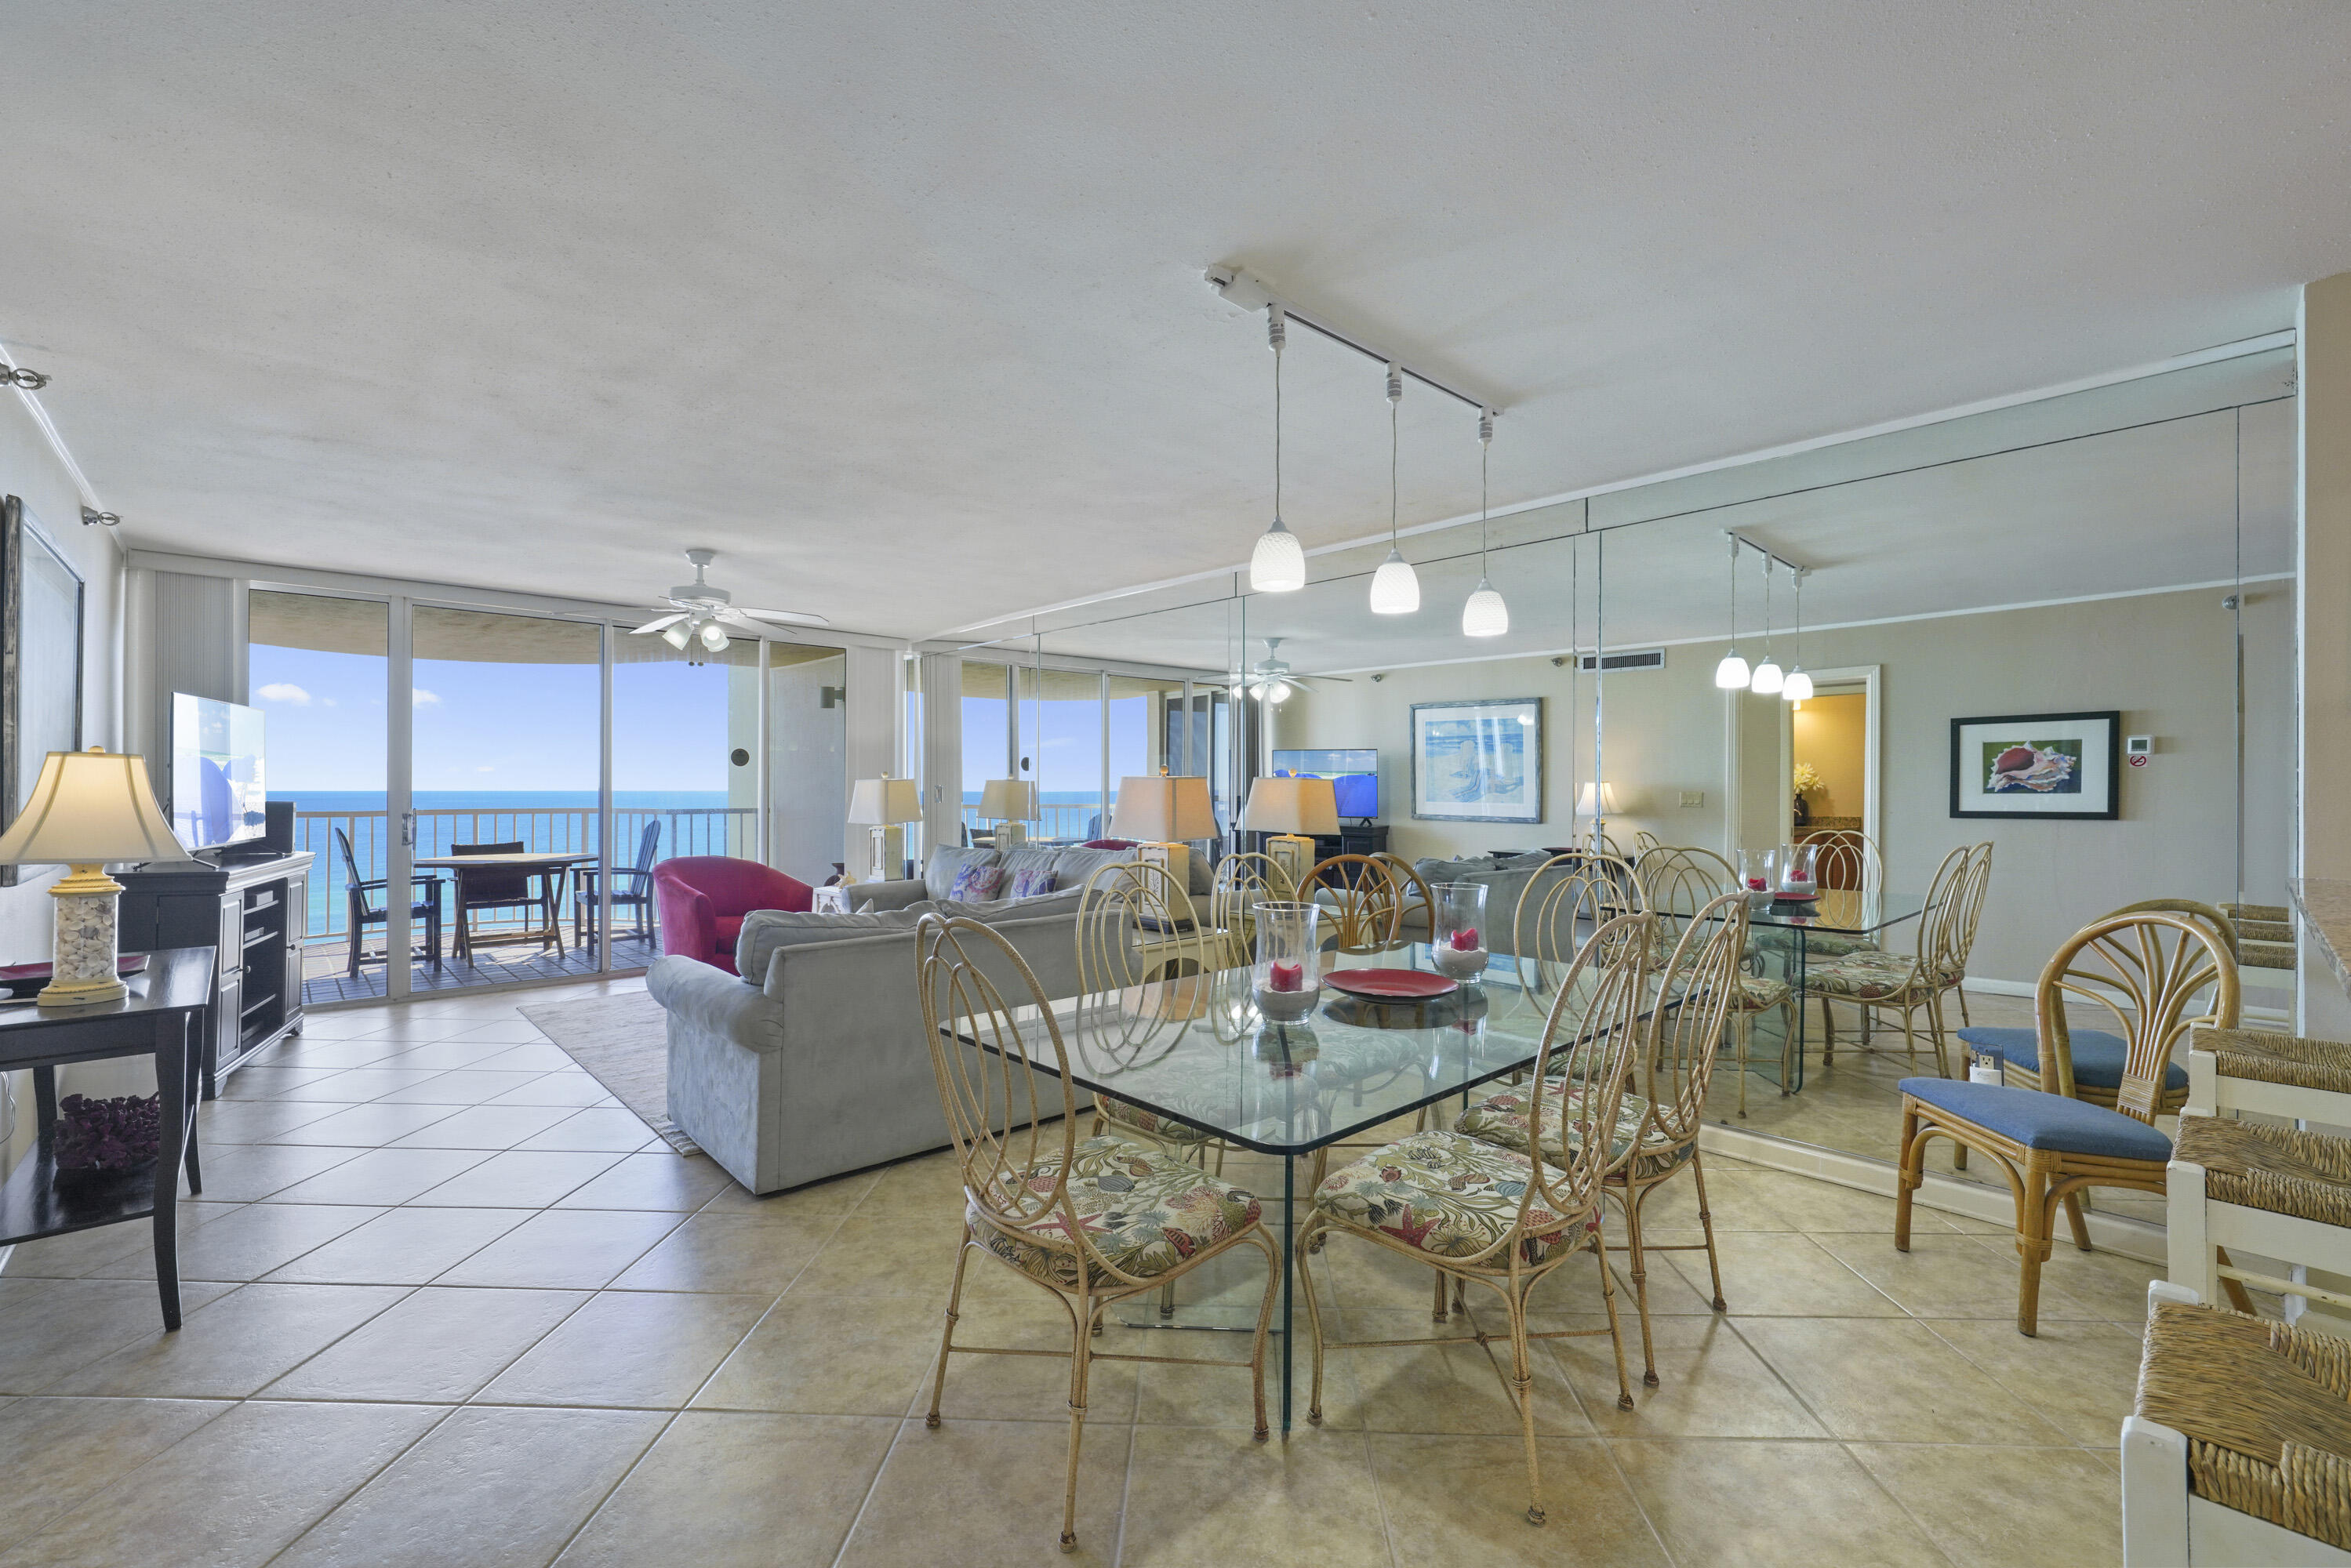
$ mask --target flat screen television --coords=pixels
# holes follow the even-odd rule
[[[1336,749],[1275,749],[1271,754],[1272,773],[1277,777],[1326,778],[1333,783],[1337,815],[1343,818],[1372,819],[1379,816],[1378,755],[1376,748],[1343,748]]]
[[[177,692],[172,696],[171,815],[174,835],[190,852],[219,848],[264,836],[266,830],[264,772],[264,715],[259,709]]]

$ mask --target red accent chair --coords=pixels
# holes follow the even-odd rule
[[[731,974],[737,972],[735,952],[743,917],[753,910],[810,911],[813,900],[810,885],[755,862],[720,856],[675,857],[655,865],[653,880],[662,951],[693,957]]]

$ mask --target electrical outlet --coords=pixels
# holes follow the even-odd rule
[[[1705,805],[1705,793],[1701,790],[1681,790],[1679,796],[1680,806],[1684,808],[1698,808]]]

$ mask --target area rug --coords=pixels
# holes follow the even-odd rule
[[[520,1009],[522,1014],[683,1155],[699,1153],[698,1147],[668,1119],[666,1109],[667,1046],[664,1009],[647,993],[638,992]]]

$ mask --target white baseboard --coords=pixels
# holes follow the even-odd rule
[[[2241,1020],[2248,1027],[2281,1032],[2292,1032],[2292,989],[2262,987],[2258,988],[2264,993],[2275,989],[2282,999],[2279,1005],[2266,1005],[2247,1001],[2241,1002]],[[1965,983],[1966,991],[2031,999],[2037,994],[2037,983],[1970,977]],[[2245,977],[2263,971],[2241,970],[2241,983],[2245,983]]]
[[[1892,1198],[1898,1190],[1897,1172],[1891,1163],[1717,1124],[1706,1124],[1700,1131],[1700,1149]],[[1928,1172],[1913,1200],[1919,1205],[1995,1224],[2011,1227],[2015,1218],[2012,1198],[2006,1190]],[[2161,1227],[2100,1211],[2094,1207],[2085,1214],[2094,1246],[2148,1263],[2168,1264],[2165,1231]]]

